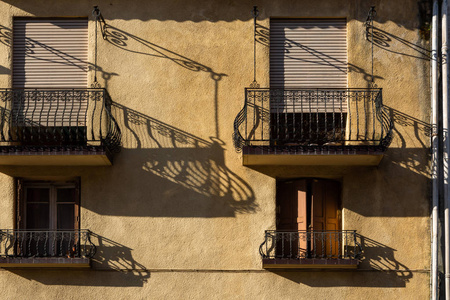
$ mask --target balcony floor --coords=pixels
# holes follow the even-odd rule
[[[112,155],[105,147],[97,146],[75,147],[27,147],[5,146],[0,146],[0,165],[43,166],[108,166],[112,165]]]
[[[244,146],[242,151],[243,153],[243,165],[247,166],[256,165],[314,165],[331,166],[335,165],[358,166],[377,166],[380,162],[384,154],[384,150],[381,146],[369,145],[361,145],[359,146]]]
[[[0,260],[0,268],[39,268],[43,267],[60,268],[90,268],[90,258],[82,258],[54,257],[36,257],[32,258],[10,257],[2,257]]]
[[[332,269],[356,269],[360,261],[356,259],[311,259],[306,258],[302,259],[262,259],[263,269],[301,269],[312,268],[325,269],[323,268]]]

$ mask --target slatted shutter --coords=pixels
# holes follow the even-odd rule
[[[86,91],[62,90],[57,89],[80,88],[85,89],[87,85],[88,59],[88,20],[84,18],[70,19],[21,19],[14,19],[13,32],[13,88],[28,88],[21,93],[16,92],[12,110],[13,114],[12,121],[14,126],[21,127],[65,127],[78,128],[86,125],[87,97]],[[40,88],[33,91],[29,88]],[[25,137],[17,137],[25,140]]]
[[[56,19],[52,20],[34,19],[15,19],[13,27],[13,86],[17,88],[44,88],[42,87],[55,88],[67,87],[74,88],[87,88],[88,54],[88,23],[87,19]]]
[[[347,88],[347,46],[346,19],[272,19],[270,23],[270,84],[271,88],[285,89],[283,93],[279,93],[272,97],[272,112],[339,112],[346,111],[347,107],[346,93],[342,89]],[[302,89],[294,92],[286,89]],[[332,89],[326,91],[317,89]]]

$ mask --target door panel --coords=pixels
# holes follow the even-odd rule
[[[293,181],[288,181],[284,182],[280,182],[277,187],[277,226],[278,230],[285,232],[293,231],[297,229],[297,203],[294,191],[295,186]],[[295,256],[298,251],[296,244],[298,242],[292,243],[292,234],[287,233],[276,234],[276,257],[290,257]]]
[[[286,182],[280,182],[277,189],[277,224],[277,229],[286,231],[290,230],[296,230],[296,221],[297,217],[296,215],[297,205],[296,200],[293,196],[293,181]]]
[[[308,213],[307,196],[308,198],[307,191],[307,184],[306,180],[295,180],[295,197],[292,202],[296,202],[298,207],[297,214],[297,226],[296,230],[300,231],[298,235],[298,249],[299,257],[306,257],[308,252],[308,241],[307,237],[308,223],[307,211]]]
[[[313,211],[313,231],[326,232],[322,234],[315,234],[314,245],[314,253],[319,257],[334,257],[338,255],[339,251],[340,240],[339,229],[340,231],[338,216],[340,193],[339,183],[331,180],[314,180],[312,183],[312,188],[313,192],[312,197],[313,206],[316,208]]]

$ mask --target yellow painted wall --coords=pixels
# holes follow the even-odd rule
[[[54,167],[0,166],[0,228],[14,228],[14,177],[79,176],[81,180],[81,227],[93,231],[98,250],[91,270],[0,270],[0,290],[6,299],[41,297],[59,298],[138,299],[218,299],[423,299],[428,297],[430,253],[429,228],[429,43],[419,29],[423,26],[417,1],[373,1],[378,13],[375,21],[380,41],[374,49],[375,82],[383,91],[383,100],[395,122],[394,139],[378,167],[259,166],[251,168],[242,166],[242,155],[236,152],[232,144],[233,120],[244,104],[244,89],[253,81],[253,22],[250,12],[254,4],[260,9],[259,25],[269,27],[269,17],[346,17],[348,22],[349,87],[368,88],[370,83],[371,50],[363,25],[370,7],[365,1],[141,1],[29,1],[3,0],[0,5],[0,87],[11,87],[11,42],[12,20],[13,16],[89,16],[90,62],[94,61],[92,5],[99,5],[108,25],[108,40],[98,39],[99,81],[109,92],[114,102],[113,110],[122,131],[123,150],[116,155],[113,167]],[[265,229],[275,229],[275,194],[276,178],[291,178],[312,177],[336,178],[342,181],[343,229],[357,230],[363,237],[364,259],[356,271],[308,271],[268,272],[262,269],[259,249]],[[268,87],[269,47],[263,43],[257,43],[257,78],[262,87]]]

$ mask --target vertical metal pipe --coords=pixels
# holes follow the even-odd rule
[[[442,92],[443,120],[444,150],[443,154],[444,192],[444,220],[445,252],[445,298],[450,300],[450,246],[449,207],[449,187],[448,160],[450,152],[449,127],[448,108],[448,85],[447,40],[448,33],[447,32],[447,13],[448,9],[447,4],[447,0],[442,0],[441,17],[441,35],[442,35],[441,39],[442,46],[441,50],[442,80]]]
[[[431,299],[436,300],[438,299],[438,229],[438,221],[439,215],[438,210],[439,206],[438,183],[438,162],[439,155],[438,150],[439,146],[438,129],[438,78],[437,80],[438,72],[437,58],[438,40],[438,0],[433,0],[432,21],[432,38],[431,73],[431,105],[432,115],[431,119],[432,129],[431,145],[432,183],[432,210],[431,214],[432,224],[432,250],[431,273]]]

